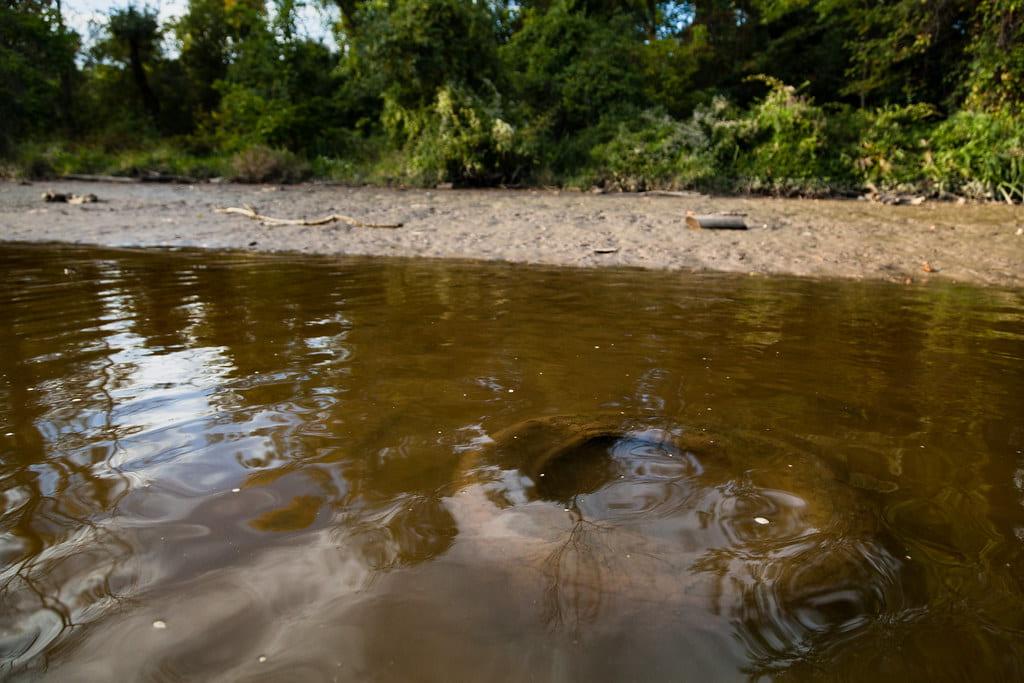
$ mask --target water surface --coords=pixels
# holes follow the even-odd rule
[[[185,253],[144,253],[3,245],[0,254],[0,674],[61,680],[609,680],[1020,680],[1024,666],[1024,292],[935,284],[926,287],[632,271],[583,271],[425,261],[309,259]]]

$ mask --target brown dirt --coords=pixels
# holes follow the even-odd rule
[[[918,206],[889,206],[854,200],[801,200],[757,198],[671,197],[536,190],[403,190],[322,186],[165,185],[52,182],[26,186],[0,182],[0,241],[55,241],[119,247],[192,247],[277,252],[460,258],[575,266],[628,266],[674,270],[710,270],[752,273],[922,281],[936,278],[1018,287],[1024,284],[1024,207],[927,202]],[[398,230],[351,227],[340,223],[324,226],[267,226],[240,216],[214,213],[217,207],[248,205],[272,217],[316,217],[337,212],[372,223],[404,222]],[[746,231],[695,231],[685,228],[684,212],[745,211],[751,229]],[[40,197],[45,190],[99,195],[101,203],[76,206],[45,204]]]

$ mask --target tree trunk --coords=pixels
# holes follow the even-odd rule
[[[159,102],[149,85],[148,80],[141,58],[139,43],[135,40],[130,41],[130,60],[133,76],[146,110],[155,121],[158,121],[160,110]]]

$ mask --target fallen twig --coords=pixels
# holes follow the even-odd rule
[[[679,191],[657,190],[649,190],[643,192],[637,193],[641,196],[671,197],[692,198],[701,198],[706,196],[701,193],[692,191]]]
[[[331,214],[320,218],[310,219],[297,219],[277,218],[263,215],[258,213],[251,207],[236,207],[218,208],[215,212],[240,215],[272,225],[291,225],[314,226],[323,225],[335,222],[342,222],[355,227],[395,229],[402,227],[403,223],[389,224],[383,224],[367,223],[342,214]]]

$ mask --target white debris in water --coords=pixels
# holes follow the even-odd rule
[[[161,620],[157,620],[152,623],[153,628],[158,630],[162,630],[167,628],[167,623]]]
[[[262,655],[258,657],[258,661],[261,663],[263,663],[267,661],[267,657]]]
[[[758,516],[754,518],[754,520],[757,524],[762,525],[766,525],[770,524],[770,521],[766,518]]]
[[[4,435],[9,437],[14,436],[14,433],[12,432],[8,432]]]
[[[232,493],[239,493],[241,489],[236,487],[232,489]]]
[[[514,393],[514,389],[508,389],[508,393]]]

